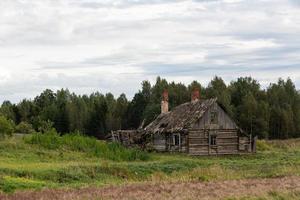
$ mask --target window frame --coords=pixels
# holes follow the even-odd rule
[[[176,146],[180,146],[180,140],[181,142],[180,134],[173,134],[173,145]]]
[[[210,135],[210,146],[216,146],[217,144],[217,135]]]

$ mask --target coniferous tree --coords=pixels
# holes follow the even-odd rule
[[[44,91],[33,100],[24,99],[19,104],[13,104],[8,101],[3,102],[0,108],[0,114],[10,121],[19,124],[22,122],[32,126],[35,130],[45,132],[49,129],[54,127],[58,132],[63,133],[78,131],[82,133],[102,138],[112,130],[137,128],[145,121],[145,126],[161,113],[160,106],[162,92],[167,89],[169,93],[169,109],[171,110],[176,106],[190,101],[192,91],[196,88],[201,90],[201,99],[218,97],[218,102],[235,120],[239,126],[247,132],[260,137],[258,138],[281,139],[296,137],[300,137],[300,95],[291,79],[279,79],[277,83],[270,84],[266,90],[262,89],[258,81],[250,77],[241,77],[227,85],[220,77],[214,77],[205,89],[200,83],[196,81],[187,86],[181,83],[169,82],[165,79],[157,77],[155,84],[152,86],[149,81],[143,81],[140,90],[136,93],[131,101],[126,98],[125,94],[121,94],[117,99],[110,93],[104,95],[96,93],[80,96],[63,89],[54,92],[48,89]]]

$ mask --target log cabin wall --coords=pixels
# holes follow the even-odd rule
[[[157,151],[162,152],[166,151],[171,152],[187,152],[187,134],[181,133],[166,133],[164,134],[155,134],[153,137],[153,148]]]
[[[237,129],[191,129],[190,131],[189,129],[188,144],[188,153],[191,155],[217,155],[234,154],[238,154],[239,152],[239,139]]]
[[[166,147],[167,145],[167,151],[174,152],[181,152],[186,153],[187,149],[187,135],[183,133],[178,133],[174,132],[176,133],[171,133],[167,134],[167,142]],[[177,143],[176,141],[177,139]]]
[[[188,153],[191,155],[208,155],[209,153],[209,140],[208,135],[205,131],[204,129],[196,129],[192,130],[193,129],[189,130],[188,139]]]
[[[167,151],[167,145],[166,147],[167,142],[166,139],[166,135],[164,134],[154,134],[153,139],[153,148],[157,151],[162,152]]]
[[[247,137],[239,137],[238,129],[235,123],[217,103],[214,103],[205,113],[202,118],[195,123],[189,131],[188,138],[188,147],[187,152],[191,155],[218,155],[231,154],[248,153],[252,151],[251,146],[251,138]]]

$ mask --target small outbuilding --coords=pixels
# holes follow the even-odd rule
[[[178,106],[169,111],[169,106],[168,91],[163,92],[161,106],[161,114],[151,123],[143,129],[138,131],[118,131],[113,133],[115,140],[128,145],[128,141],[139,141],[143,147],[150,148],[160,152],[179,152],[186,153],[190,155],[214,155],[237,154],[241,154],[252,153],[256,151],[256,139],[249,135],[239,128],[232,118],[228,115],[224,108],[219,104],[216,98],[208,99],[201,99],[199,90],[193,91],[191,101]],[[139,136],[138,139],[133,140],[134,135]]]

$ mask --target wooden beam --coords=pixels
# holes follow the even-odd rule
[[[211,142],[210,131],[208,131],[208,153],[210,156],[211,152],[211,144],[210,146]]]

